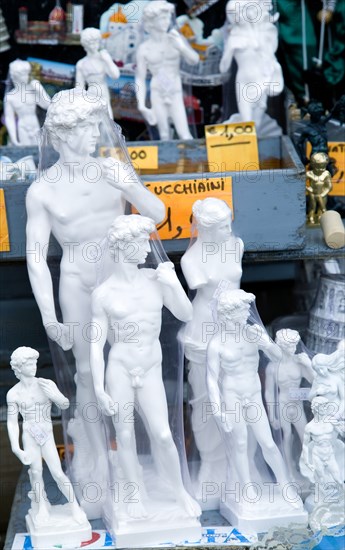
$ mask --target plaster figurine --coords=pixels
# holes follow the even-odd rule
[[[69,401],[58,389],[55,383],[50,380],[36,377],[38,352],[30,347],[19,347],[11,355],[11,367],[19,381],[7,394],[7,403],[8,407],[7,426],[12,450],[22,463],[29,466],[29,473],[31,488],[29,495],[31,506],[26,517],[26,524],[32,538],[34,548],[46,548],[55,544],[70,542],[72,546],[80,546],[82,542],[91,539],[91,527],[86,518],[85,514],[79,506],[74,493],[73,485],[63,471],[55,444],[50,412],[53,402],[62,409],[69,408]],[[68,504],[53,507],[49,502],[44,489],[42,460],[43,458],[54,480],[67,500]],[[22,440],[23,450],[20,446],[18,414],[23,418]]]
[[[282,357],[279,363],[275,362],[270,362],[267,367],[266,372],[265,399],[267,404],[270,422],[273,428],[282,430],[283,440],[283,448],[289,474],[291,479],[298,479],[298,470],[294,458],[295,452],[293,443],[295,430],[302,445],[304,432],[307,421],[303,405],[303,399],[299,400],[298,396],[294,396],[294,392],[299,391],[303,377],[312,385],[314,374],[309,356],[305,352],[296,353],[297,347],[300,340],[300,335],[296,330],[286,329],[277,330],[275,341],[282,351]],[[274,406],[277,398],[279,407]]]
[[[330,172],[326,169],[329,163],[329,159],[327,154],[321,152],[312,154],[310,160],[310,166],[311,170],[307,171],[306,176],[306,188],[309,202],[309,206],[307,218],[308,224],[312,225],[319,224],[321,216],[326,210],[327,196],[332,189],[332,181]]]
[[[5,122],[12,145],[21,146],[27,146],[37,143],[40,126],[35,107],[39,106],[43,109],[47,109],[50,103],[50,98],[39,81],[34,79],[30,80],[31,66],[29,62],[17,59],[9,64],[9,74],[14,87],[10,91],[6,93],[4,100],[4,108]]]
[[[99,29],[90,27],[81,31],[80,37],[81,45],[85,48],[87,55],[76,63],[76,86],[83,88],[87,86],[89,91],[106,102],[110,118],[113,119],[113,114],[111,106],[110,95],[106,79],[107,76],[117,80],[120,76],[120,71],[117,66],[113,61],[109,53],[106,49],[100,49],[101,43],[101,33]]]
[[[303,506],[299,497],[289,502],[284,496],[284,489],[290,484],[283,458],[273,439],[267,415],[263,404],[261,382],[258,374],[260,350],[272,361],[281,361],[282,353],[278,345],[271,341],[261,325],[248,323],[251,304],[255,301],[255,296],[240,289],[221,291],[218,296],[216,308],[219,330],[212,338],[207,349],[207,380],[209,400],[213,405],[218,424],[227,446],[229,473],[227,483],[227,498],[221,502],[220,512],[232,523],[242,528],[265,530],[272,525],[282,524],[304,518]],[[270,501],[261,479],[253,479],[253,473],[248,454],[248,434],[250,430],[261,449],[264,460],[274,474],[278,489],[274,499]],[[258,500],[258,486],[260,490],[260,506]]]
[[[278,32],[274,22],[278,19],[279,13],[274,16],[270,15],[270,2],[266,2],[246,0],[229,0],[226,6],[226,15],[231,28],[225,41],[224,49],[219,68],[221,73],[228,73],[234,58],[238,66],[235,80],[237,104],[240,116],[235,121],[254,121],[258,134],[262,133],[268,97],[279,95],[283,89],[284,83],[281,68],[275,56],[278,45]]]
[[[311,400],[315,397],[320,396],[325,397],[334,409],[333,413],[336,418],[345,419],[345,340],[343,339],[338,344],[336,351],[329,355],[322,354],[318,354],[313,357],[312,364],[315,373],[315,377],[311,388],[310,395]]]
[[[331,417],[328,398],[321,396],[316,396],[312,401],[311,407],[314,417],[306,426],[300,463],[301,472],[315,485],[314,498],[308,498],[306,503],[311,513],[310,518],[310,524],[312,528],[320,529],[344,523],[344,512],[345,508],[344,489],[345,476],[344,463],[344,453],[345,449],[344,442],[338,439],[338,432]]]
[[[195,202],[193,206],[193,219],[196,225],[197,235],[195,242],[191,245],[181,259],[181,268],[190,290],[197,290],[193,302],[193,316],[184,329],[183,338],[185,355],[188,361],[188,379],[192,392],[191,405],[192,409],[191,422],[196,445],[200,455],[200,465],[197,481],[196,494],[200,500],[204,501],[202,491],[206,482],[220,482],[224,480],[225,472],[225,448],[212,415],[205,417],[204,404],[207,400],[206,371],[206,352],[208,343],[215,331],[215,324],[210,303],[221,280],[227,281],[229,288],[239,288],[242,274],[242,259],[244,247],[242,240],[234,236],[231,229],[232,213],[225,201],[215,198],[207,198]]]
[[[135,501],[128,503],[126,513],[129,521],[134,520],[133,527],[144,518],[155,522],[153,506],[157,505],[157,492],[163,481],[170,487],[159,498],[160,509],[164,509],[171,498],[175,503],[175,512],[170,512],[162,521],[172,521],[176,514],[183,520],[198,517],[201,513],[200,507],[184,488],[178,454],[169,426],[167,402],[162,376],[162,351],[159,338],[163,305],[181,321],[188,321],[192,314],[192,307],[177,277],[172,262],[160,263],[156,269],[142,268],[150,249],[150,234],[156,229],[153,220],[139,215],[118,216],[108,231],[108,247],[113,260],[113,273],[107,280],[94,290],[92,297],[92,322],[100,338],[92,338],[91,349],[91,367],[95,393],[99,404],[105,414],[111,416],[115,427],[119,464],[124,474],[124,481],[133,483],[137,489]],[[145,487],[141,470],[138,464],[136,445],[136,421],[128,422],[128,404],[136,402],[138,414],[142,417],[151,443],[151,453],[158,470],[158,478],[154,485]],[[108,338],[111,347],[106,369],[102,351]],[[135,327],[135,339],[129,337],[129,327]]]
[[[77,376],[77,390],[76,399],[90,448],[88,453],[74,470],[79,472],[81,482],[103,480],[105,473],[106,451],[100,421],[88,422],[82,413],[84,406],[95,401],[90,365],[89,339],[84,337],[91,320],[91,294],[96,285],[102,253],[102,243],[110,225],[117,216],[124,213],[126,199],[144,214],[149,214],[157,223],[165,217],[164,204],[142,185],[132,167],[114,159],[103,159],[93,156],[100,138],[100,128],[109,121],[106,106],[101,100],[90,99],[74,90],[66,90],[55,97],[47,113],[44,129],[47,141],[52,144],[59,157],[55,164],[43,171],[38,179],[29,187],[26,199],[27,217],[27,261],[29,277],[47,335],[65,350],[72,349],[76,364]],[[54,300],[52,280],[44,251],[52,233],[62,248],[62,259],[60,264],[59,301],[62,314],[62,322],[58,321]],[[116,128],[111,124],[115,146],[120,147],[123,139],[120,134],[115,134]],[[91,508],[97,507],[97,503],[90,503]]]
[[[196,65],[199,60],[199,56],[188,44],[179,32],[174,28],[169,31],[175,6],[165,0],[153,0],[144,7],[143,14],[143,26],[150,37],[138,47],[137,54],[136,85],[136,93],[139,110],[150,125],[157,125],[161,140],[168,140],[170,136],[170,126],[169,119],[171,119],[178,135],[179,139],[193,139],[189,129],[183,98],[183,93],[180,72],[180,62],[182,57],[190,65]],[[151,108],[146,107],[146,95],[147,91],[146,82],[148,70],[151,74],[150,93]]]

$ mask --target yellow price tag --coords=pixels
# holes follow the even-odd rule
[[[137,146],[135,147],[127,147],[128,152],[132,163],[135,169],[158,169],[158,146]],[[100,152],[101,156],[109,156],[117,158],[122,158],[121,150],[117,148],[113,148],[101,147]]]
[[[158,169],[158,146],[141,146],[139,147],[128,147],[128,151],[132,162],[135,168],[137,165],[139,169]]]
[[[244,123],[237,123],[213,125],[205,126],[205,133],[208,163],[210,172],[222,172],[250,170],[248,171],[259,170],[259,160],[257,138],[255,126],[254,122],[246,122]]]
[[[221,199],[225,201],[233,212],[232,185],[232,179],[229,175],[228,177],[210,178],[167,181],[151,182],[145,182],[146,187],[163,201],[166,207],[166,218],[157,228],[161,239],[175,239],[190,238],[190,227],[192,219],[192,207],[194,202],[199,199],[203,199],[207,197],[213,197]]]
[[[6,252],[10,251],[9,233],[8,231],[7,216],[5,200],[4,189],[1,188],[0,191],[0,252]]]
[[[335,164],[338,170],[336,174],[333,176],[332,181],[333,188],[329,195],[341,196],[345,196],[345,142],[328,142],[329,150],[328,154],[330,158],[335,160]]]

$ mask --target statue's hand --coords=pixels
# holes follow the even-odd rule
[[[63,350],[66,351],[72,348],[73,344],[73,339],[71,334],[70,327],[56,321],[56,322],[49,323],[45,325],[45,329],[47,334],[50,339],[58,343]]]
[[[175,47],[179,50],[180,50],[180,48],[184,46],[184,42],[183,38],[179,32],[175,29],[173,29],[169,31],[168,35],[169,37],[172,41]]]
[[[19,449],[19,450],[15,452],[15,454],[22,463],[22,464],[26,465],[30,465],[31,464],[31,460],[28,454],[28,453],[21,449]]]
[[[160,263],[156,269],[156,275],[159,282],[163,284],[171,287],[179,283],[175,270],[173,262],[163,262],[165,263]]]
[[[108,416],[116,416],[117,414],[117,409],[115,404],[111,397],[105,392],[101,392],[103,393],[98,393],[96,397],[99,405],[103,413]]]
[[[62,398],[60,392],[57,388],[55,384],[55,383],[48,379],[39,378],[38,383],[41,388],[46,396],[55,403],[60,402]],[[69,405],[69,401],[66,397],[64,401],[64,402],[60,404],[61,408],[66,409],[67,409]]]
[[[220,63],[219,68],[220,73],[223,74],[227,73],[229,69],[229,64],[228,60],[226,56],[223,56],[221,59]]]
[[[143,116],[150,126],[154,126],[157,125],[157,119],[153,109],[152,109],[145,107],[140,107],[139,110]]]
[[[223,411],[219,413],[219,420],[221,424],[223,430],[227,433],[231,433],[233,430],[233,428],[227,418],[227,413]]]

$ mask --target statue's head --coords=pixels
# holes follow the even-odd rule
[[[310,164],[312,169],[326,169],[327,166],[329,162],[329,158],[327,154],[323,152],[316,152],[311,155],[310,160]]]
[[[123,262],[128,263],[140,264],[145,263],[146,258],[150,250],[150,235],[155,229],[154,221],[150,218],[135,214],[130,215],[121,215],[117,217],[109,229],[107,237],[109,250],[113,256],[115,261],[118,261],[120,256],[119,251],[121,251]]]
[[[223,290],[219,295],[217,301],[217,316],[220,321],[229,321],[238,322],[241,324],[245,324],[249,317],[250,307],[255,299],[255,295],[247,292],[241,289]]]
[[[230,209],[226,202],[220,199],[210,197],[205,199],[196,201],[192,206],[193,217],[196,223],[199,233],[208,235],[211,239],[214,238],[221,241],[225,241],[231,236],[231,220],[232,214]]]
[[[175,11],[175,8],[173,4],[164,0],[152,0],[144,7],[142,19],[145,30],[150,33],[151,30],[157,28],[158,30],[162,30],[167,31],[170,25],[171,19]]]
[[[298,331],[286,328],[277,331],[275,339],[275,342],[284,350],[291,353],[294,353],[301,338]]]
[[[86,91],[75,88],[57,93],[52,99],[52,101],[48,108],[43,128],[47,131],[49,138],[55,150],[59,151],[61,142],[69,144],[71,148],[76,148],[80,147],[84,144],[88,150],[86,153],[94,152],[95,148],[96,139],[99,135],[98,126],[103,113],[107,113],[107,107],[105,101],[95,95],[88,95]],[[92,132],[91,126],[95,126]]]
[[[18,59],[9,64],[9,73],[11,80],[15,83],[19,82],[20,83],[27,83],[29,79],[29,76],[31,72],[31,66],[29,62]]]
[[[36,365],[39,354],[35,349],[26,346],[22,346],[17,348],[12,354],[10,359],[10,363],[11,367],[14,372],[15,376],[20,380],[22,373],[34,375],[36,374]]]
[[[102,37],[101,32],[98,28],[89,27],[82,30],[80,36],[80,41],[85,50],[90,50],[93,52],[98,51],[101,41]]]

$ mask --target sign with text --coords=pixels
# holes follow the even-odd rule
[[[133,165],[135,169],[158,169],[158,146],[137,146],[135,147],[127,147],[128,152]],[[100,151],[102,157],[103,156],[117,157],[121,158],[121,151],[119,151],[120,155],[118,153],[117,148],[112,148],[102,147]]]
[[[237,123],[212,125],[205,126],[205,133],[208,163],[210,172],[217,172],[240,171],[246,170],[251,171],[260,169],[257,139],[256,131],[254,122]]]
[[[211,197],[219,198],[226,202],[233,212],[232,187],[232,177],[218,177],[212,178],[192,179],[169,181],[145,182],[146,187],[164,202],[166,209],[166,219],[157,227],[161,240],[174,239],[190,238],[190,227],[192,219],[192,208],[193,204],[196,200]]]
[[[332,182],[333,188],[329,195],[338,196],[345,196],[345,142],[328,142],[328,154],[330,158],[334,163],[337,169],[337,171],[332,178]],[[311,151],[311,147],[310,143],[307,143],[306,152],[308,158],[310,158]]]
[[[10,247],[8,227],[7,218],[6,205],[5,200],[4,189],[1,188],[0,191],[0,252],[6,252],[10,251]]]

